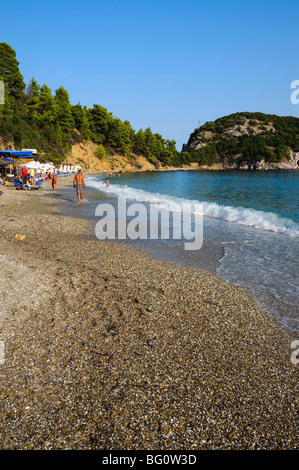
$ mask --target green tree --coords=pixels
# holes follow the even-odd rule
[[[19,69],[19,63],[16,58],[16,53],[12,47],[6,43],[2,42],[0,45],[0,79],[4,82],[5,88],[5,95],[9,94],[18,100],[23,98],[24,94],[25,84],[23,80],[23,77]]]
[[[165,145],[165,147],[169,150],[174,154],[177,152],[176,147],[176,141],[174,140],[166,140]]]
[[[40,92],[41,87],[35,79],[36,78],[32,77],[26,89],[27,104],[28,106],[28,100],[32,99],[33,98],[39,98]]]
[[[72,106],[71,110],[75,128],[80,132],[84,140],[89,140],[91,136],[91,132],[89,124],[88,116],[88,112],[86,107],[82,107],[80,103],[76,105]]]
[[[45,83],[41,88],[39,96],[39,117],[41,125],[50,124],[54,124],[57,119],[57,107],[55,102],[55,98],[53,96],[49,87]]]
[[[96,149],[95,154],[101,161],[106,155],[106,151],[105,147],[101,144],[99,144]]]
[[[156,133],[155,132],[154,137],[155,137],[154,146],[153,152],[156,158],[160,160],[160,157],[165,147],[165,142],[163,138],[160,134]]]
[[[111,119],[109,124],[106,136],[106,139],[107,145],[117,151],[118,151],[121,138],[121,130],[122,128],[121,123],[122,125],[121,120],[117,118],[112,118],[114,119]]]
[[[91,135],[93,140],[97,143],[101,143],[105,144],[107,137],[109,128],[109,124],[112,118],[112,114],[108,113],[107,109],[100,105],[94,105],[92,109],[89,109],[87,114],[89,122],[89,126],[92,134]]]
[[[132,143],[131,139],[133,134],[133,130],[131,125],[129,121],[125,120],[127,121],[121,122],[121,134],[119,144],[119,153],[126,156],[130,154],[132,150]]]
[[[154,135],[151,130],[149,126],[144,132],[145,142],[145,156],[148,157],[154,156],[153,151],[155,144],[155,139]]]
[[[62,136],[62,141],[69,145],[69,141],[71,133],[74,127],[74,121],[72,115],[71,109],[71,105],[69,99],[69,95],[66,89],[62,86],[55,90],[55,100],[57,108],[57,119],[61,130]]]
[[[133,152],[137,154],[138,155],[145,155],[145,137],[144,133],[142,129],[138,129],[140,130],[135,134],[133,142]]]
[[[26,89],[26,107],[28,119],[31,121],[37,121],[38,119],[38,113],[40,105],[40,87],[37,81],[36,81],[33,76]]]

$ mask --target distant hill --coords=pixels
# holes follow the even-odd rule
[[[299,118],[289,116],[283,117],[256,112],[241,112],[222,117],[212,122],[208,122],[193,131],[181,154],[184,158],[201,165],[213,166],[217,165],[224,168],[290,168],[299,169]]]

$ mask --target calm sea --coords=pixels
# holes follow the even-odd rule
[[[90,203],[74,210],[93,216],[96,205],[102,202],[109,202],[116,205],[118,196],[126,196],[128,202],[138,202],[147,205],[152,204],[174,212],[181,204],[192,201],[203,205],[203,234],[204,242],[201,250],[189,252],[183,249],[183,241],[173,240],[141,240],[127,241],[159,258],[215,272],[218,276],[229,282],[247,287],[255,297],[261,306],[271,311],[287,330],[298,336],[299,330],[299,321],[298,302],[299,296],[298,273],[299,245],[299,172],[295,171],[172,171],[174,172],[133,173],[109,178],[110,186],[106,187],[105,176],[93,176],[86,179],[87,189],[85,196]]]

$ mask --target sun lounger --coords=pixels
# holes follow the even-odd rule
[[[13,179],[12,182],[17,188],[17,189],[22,190],[26,190],[39,189],[39,186],[30,186],[30,185],[18,182],[16,179]]]
[[[13,179],[12,182],[18,189],[25,189],[27,188],[24,188],[24,184],[21,183],[15,179]]]

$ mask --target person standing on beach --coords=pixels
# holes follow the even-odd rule
[[[49,175],[49,179],[50,178],[52,182],[52,187],[54,193],[55,191],[55,186],[57,182],[56,176],[52,173],[50,171]]]
[[[24,182],[24,183],[26,182],[27,174],[28,173],[27,168],[21,168],[21,175]]]
[[[79,169],[77,174],[75,176],[73,184],[74,188],[76,188],[76,190],[78,198],[78,203],[80,203],[80,201],[83,201],[83,189],[86,189],[86,187],[83,175],[81,169]]]

